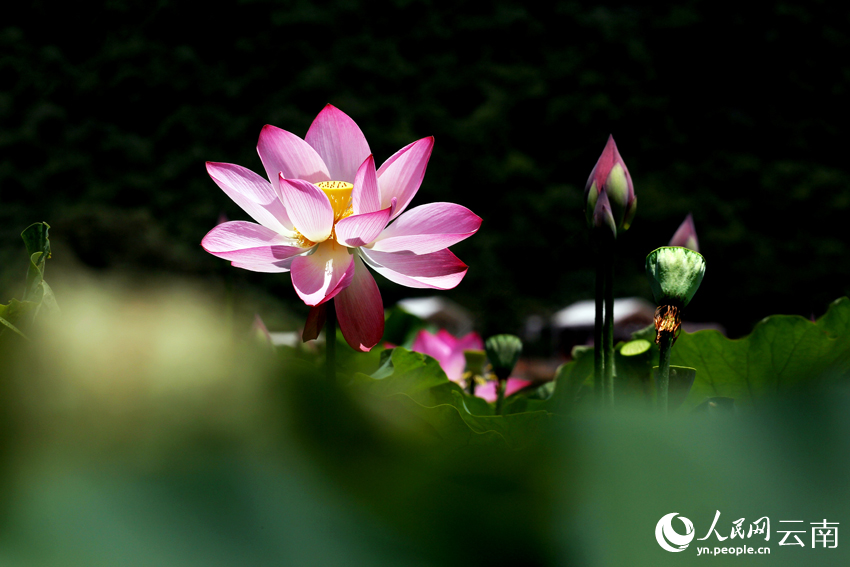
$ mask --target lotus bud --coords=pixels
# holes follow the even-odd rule
[[[592,216],[591,225],[593,228],[610,230],[614,238],[616,238],[617,232],[617,226],[611,208],[609,200],[603,190],[597,197]]]
[[[507,380],[517,363],[522,350],[522,343],[520,339],[513,335],[503,334],[488,338],[485,344],[486,353],[495,374],[497,378],[501,381]]]
[[[658,307],[655,314],[656,342],[660,342],[662,332],[671,332],[675,338],[681,327],[681,310],[690,302],[704,277],[705,269],[705,261],[702,255],[691,249],[680,247],[662,247],[650,253],[646,260],[646,271],[653,294]]]
[[[677,230],[670,241],[669,246],[675,246],[687,248],[697,252],[699,252],[699,246],[692,215],[688,214],[686,218]]]
[[[629,228],[636,212],[636,199],[630,174],[619,153],[613,137],[610,136],[600,157],[590,175],[585,188],[586,212],[589,226],[598,228],[609,224],[607,219],[600,210],[607,201],[616,234]]]

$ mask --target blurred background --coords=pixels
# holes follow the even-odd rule
[[[847,293],[845,220],[850,209],[844,139],[850,70],[836,59],[850,44],[850,11],[840,3],[777,1],[755,7],[701,0],[651,8],[628,2],[494,2],[405,0],[375,4],[350,1],[229,2],[202,9],[186,2],[117,0],[71,4],[36,0],[18,5],[0,24],[0,261],[9,267],[24,258],[18,234],[32,221],[50,222],[54,254],[51,271],[79,265],[100,274],[118,269],[141,281],[163,274],[182,275],[223,291],[228,284],[235,288],[237,323],[247,328],[258,311],[272,330],[297,330],[307,310],[293,292],[288,275],[249,274],[203,252],[198,243],[223,213],[233,220],[249,218],[206,176],[204,161],[224,161],[263,171],[255,147],[261,127],[268,122],[302,136],[326,102],[338,106],[361,126],[379,163],[408,142],[433,134],[437,143],[415,204],[448,200],[467,206],[485,220],[478,234],[452,248],[470,267],[462,284],[443,295],[469,310],[480,333],[521,332],[527,316],[545,317],[593,293],[593,263],[583,216],[582,190],[610,132],[633,175],[639,205],[633,228],[621,239],[616,271],[616,296],[652,298],[642,270],[646,253],[667,242],[688,213],[692,212],[709,273],[686,318],[720,324],[733,337],[748,333],[755,322],[772,313],[821,315],[829,302]],[[429,292],[404,288],[377,277],[386,305]],[[5,267],[0,277],[4,300],[17,293],[22,274]],[[51,278],[61,299],[62,277]]]
[[[319,382],[310,350],[284,356],[247,341],[256,312],[272,331],[298,331],[307,312],[285,275],[253,274],[204,253],[199,242],[221,217],[247,218],[207,176],[204,161],[230,162],[263,171],[254,147],[263,124],[272,124],[302,136],[326,102],[341,108],[361,126],[379,163],[411,141],[433,134],[436,147],[414,205],[437,201],[460,202],[485,219],[478,234],[452,248],[470,269],[461,285],[441,294],[467,311],[480,334],[522,333],[529,317],[544,321],[564,307],[593,296],[593,262],[584,221],[583,188],[609,134],[613,134],[634,180],[639,205],[635,222],[618,244],[616,296],[651,300],[644,274],[645,254],[667,242],[687,214],[692,212],[709,272],[687,313],[691,322],[716,323],[737,338],[770,313],[821,316],[830,302],[848,292],[846,221],[850,206],[844,145],[850,69],[840,56],[850,48],[850,9],[834,1],[736,3],[696,0],[651,8],[627,2],[328,1],[198,3],[122,1],[18,3],[0,22],[0,303],[20,294],[27,269],[20,232],[32,222],[48,221],[53,255],[46,272],[63,315],[26,344],[7,332],[0,343],[0,566],[353,565],[684,565],[704,562],[695,552],[667,554],[652,539],[656,521],[672,511],[691,519],[702,537],[717,509],[726,531],[737,518],[771,517],[771,557],[713,557],[718,565],[848,565],[845,550],[779,549],[779,520],[847,522],[850,395],[837,379],[830,390],[761,401],[758,410],[728,417],[688,415],[671,422],[631,413],[552,420],[551,427],[513,430],[523,447],[461,427],[434,408],[436,427],[421,408]],[[377,277],[386,306],[431,293],[397,286]],[[381,356],[377,350],[358,359],[371,372]]]

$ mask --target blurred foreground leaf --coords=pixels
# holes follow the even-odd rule
[[[0,473],[0,565],[57,567],[286,565],[555,567],[560,565],[676,567],[706,563],[693,544],[681,554],[664,551],[655,540],[655,523],[671,511],[691,519],[700,538],[720,510],[719,532],[727,538],[734,520],[769,517],[774,530],[769,541],[748,540],[746,545],[770,547],[770,559],[718,555],[709,562],[716,565],[848,565],[847,549],[790,549],[778,546],[780,520],[844,522],[850,492],[845,473],[850,463],[850,387],[834,383],[826,390],[767,397],[756,412],[734,412],[732,401],[715,397],[702,411],[665,419],[644,411],[573,412],[593,359],[586,348],[575,351],[575,361],[561,368],[550,397],[528,397],[514,407],[535,410],[494,417],[490,405],[468,396],[446,378],[433,359],[398,348],[388,353],[379,372],[330,383],[314,360],[270,353],[247,339],[240,347],[219,312],[190,289],[120,297],[94,286],[86,295],[66,298],[67,323],[47,326],[43,342],[6,350],[0,380]],[[712,538],[708,545],[739,545]]]

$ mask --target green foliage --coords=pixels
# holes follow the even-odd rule
[[[756,406],[768,399],[818,390],[846,379],[850,372],[850,299],[844,297],[834,302],[827,313],[816,322],[795,316],[772,315],[759,323],[750,335],[734,341],[712,330],[681,334],[673,347],[669,392],[670,411],[717,410],[738,406],[745,408]],[[565,414],[587,404],[592,386],[593,348],[576,346],[572,354],[573,360],[559,367],[552,381],[529,391],[519,393],[505,400],[505,418],[493,415],[493,406],[476,397],[466,395],[458,385],[448,380],[438,363],[428,356],[398,348],[384,352],[381,367],[370,376],[359,372],[353,381],[362,391],[385,398],[404,399],[405,406],[426,421],[442,424],[461,436],[462,443],[469,442],[470,431],[479,435],[497,434],[511,446],[522,444],[525,433],[538,427],[547,414]],[[615,355],[617,373],[616,396],[619,404],[653,407],[653,369],[657,370],[658,350],[653,341],[654,329],[649,327],[633,335],[632,341],[618,345]]]
[[[691,411],[696,408],[713,410],[734,407],[751,408],[772,398],[808,393],[846,381],[850,375],[850,299],[842,298],[833,302],[828,312],[815,322],[796,316],[777,315],[765,318],[744,338],[732,340],[711,329],[692,333],[682,332],[673,346],[669,398],[669,410]],[[586,400],[592,386],[593,348],[575,347],[572,361],[559,367],[552,383],[533,392],[512,397],[506,405],[506,413],[542,409],[556,413],[567,413]],[[631,342],[618,344],[615,353],[617,404],[631,405],[642,399],[646,408],[653,406],[653,370],[658,365],[658,349],[654,342],[655,329],[651,326],[634,334]]]
[[[360,374],[355,375],[355,383],[359,390],[384,398],[393,399],[440,437],[458,446],[473,444],[501,444],[511,447],[520,447],[534,440],[535,434],[549,419],[549,413],[542,409],[534,411],[516,411],[519,406],[512,406],[514,411],[503,416],[494,415],[493,406],[480,398],[468,395],[454,382],[449,381],[436,360],[428,356],[401,348],[395,348],[379,370],[371,376]]]
[[[769,398],[803,393],[845,380],[850,374],[850,299],[845,297],[834,302],[827,313],[815,322],[796,316],[775,315],[758,323],[750,335],[737,340],[732,340],[711,329],[690,334],[683,332],[673,348],[672,361],[692,366],[696,369],[696,380],[684,406],[694,407],[708,398],[720,397],[733,398],[736,404],[747,407],[757,406]]]
[[[21,235],[24,241],[29,257],[25,288],[21,300],[13,299],[7,304],[0,306],[0,322],[3,326],[0,330],[0,338],[8,331],[13,332],[24,339],[28,339],[27,335],[21,330],[30,326],[37,315],[41,312],[51,315],[59,311],[53,291],[44,279],[44,273],[46,260],[51,257],[50,243],[48,236],[49,225],[45,223],[34,223],[25,229]]]
[[[507,398],[504,417],[493,415],[493,405],[469,396],[448,379],[434,359],[399,347],[358,357],[374,364],[370,374],[343,369],[330,383],[309,351],[280,350],[275,354],[252,338],[233,342],[219,310],[189,291],[118,299],[97,287],[72,300],[62,295],[66,319],[46,327],[40,339],[9,350],[0,371],[0,498],[0,564],[90,566],[123,564],[176,566],[277,565],[431,566],[696,565],[706,562],[691,548],[677,555],[659,549],[652,528],[661,516],[675,511],[691,519],[702,537],[718,509],[724,537],[737,518],[841,522],[850,493],[847,483],[850,387],[827,378],[760,396],[754,410],[735,411],[739,401],[714,395],[691,411],[692,403],[667,418],[618,404],[616,411],[593,412],[584,391],[592,371],[592,348],[577,348],[551,384]],[[839,375],[850,357],[843,354],[850,328],[850,302],[843,298],[817,323],[789,317],[770,317],[742,341],[719,341],[712,357],[722,358],[743,342],[756,358],[789,347],[782,334],[806,325],[818,333],[803,333],[786,364],[799,368],[823,355],[828,374]],[[624,344],[617,354],[622,390],[640,395],[654,361],[654,346]],[[773,528],[770,564],[798,566],[801,552],[816,565],[847,565],[845,548],[792,550],[778,547]],[[718,341],[713,333],[682,334],[673,351],[684,345]],[[718,565],[740,565],[744,559],[717,557]],[[697,359],[687,362],[697,368],[697,384],[704,368]],[[653,333],[649,330],[637,334],[639,342]]]

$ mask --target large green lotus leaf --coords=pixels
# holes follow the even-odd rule
[[[378,395],[406,394],[423,403],[430,401],[437,403],[446,403],[451,398],[434,399],[434,393],[429,390],[451,383],[445,373],[435,359],[430,356],[398,347],[389,351],[389,355],[378,370],[370,376],[361,373],[355,374],[355,382],[359,383]]]
[[[426,424],[434,438],[448,444],[445,448],[455,449],[472,445],[497,445],[517,449],[536,442],[549,421],[551,414],[544,411],[517,413],[503,416],[487,415],[479,416],[469,413],[465,402],[473,398],[458,391],[455,394],[455,405],[443,404],[435,406],[426,406],[401,393],[388,398],[405,412],[406,416],[414,416],[421,420],[421,424]]]
[[[548,422],[549,414],[545,411],[532,411],[499,416],[493,415],[493,406],[482,399],[467,395],[459,386],[448,379],[436,360],[429,356],[397,347],[377,372],[370,376],[360,373],[354,376],[355,385],[369,392],[392,400],[407,414],[415,416],[438,437],[459,446],[472,443],[505,443],[512,448],[537,438],[536,432]]]
[[[673,411],[682,405],[687,398],[689,394],[695,379],[695,369],[691,368],[671,365],[669,369],[668,396],[668,411]],[[657,384],[659,379],[659,367],[655,366],[652,370],[653,372],[654,384]]]
[[[833,303],[827,313],[816,322],[797,316],[775,315],[762,320],[747,337],[735,340],[729,339],[714,330],[699,331],[692,334],[682,333],[673,347],[672,364],[695,367],[697,376],[683,408],[693,408],[708,398],[718,397],[733,398],[738,406],[757,406],[760,399],[797,392],[820,386],[826,381],[850,374],[850,298],[841,298]]]
[[[460,386],[450,381],[437,361],[431,356],[401,348],[395,348],[377,371],[370,376],[361,373],[354,376],[355,381],[372,392],[384,396],[403,394],[425,406],[435,406],[441,404],[457,405],[458,395],[464,396]],[[481,398],[467,396],[465,404],[470,414],[479,415],[493,415],[493,407]]]

